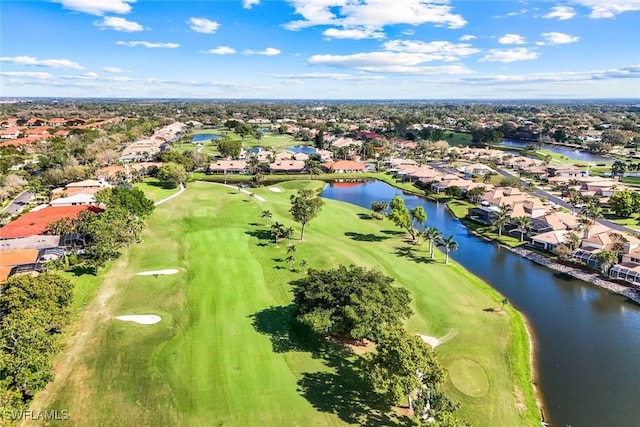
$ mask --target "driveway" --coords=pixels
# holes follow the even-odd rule
[[[25,191],[19,195],[4,209],[0,213],[7,213],[13,215],[21,211],[28,203],[32,199],[34,195],[32,193]]]

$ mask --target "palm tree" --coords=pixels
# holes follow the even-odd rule
[[[261,218],[264,219],[270,220],[272,217],[272,212],[269,210],[263,210],[261,214]]]
[[[584,233],[584,238],[589,238],[589,234],[590,230],[593,225],[593,223],[590,219],[585,216],[580,216],[578,220],[578,225],[577,229],[583,231]]]
[[[295,254],[297,249],[295,245],[291,245],[291,244],[287,246],[287,255],[291,255],[292,256]]]
[[[616,255],[620,256],[625,250],[626,243],[628,243],[628,239],[621,234],[619,233],[611,233],[610,236],[612,238],[613,242],[611,249]]]
[[[527,216],[519,216],[514,219],[515,222],[518,227],[518,229],[520,232],[520,242],[524,241],[524,234],[530,229],[531,225],[531,218]]]
[[[287,239],[288,243],[289,246],[290,244],[290,242],[293,235],[294,231],[292,227],[289,227],[283,230],[283,237]]]
[[[453,251],[457,250],[459,246],[457,241],[455,240],[455,236],[453,235],[449,235],[448,237],[440,239],[440,244],[444,247],[445,253],[445,264],[448,264],[449,254],[452,250]]]
[[[497,227],[499,236],[503,235],[502,234],[503,227],[509,223],[511,219],[512,206],[505,204],[500,207],[500,211],[497,213],[495,218],[492,224]]]
[[[580,243],[580,237],[574,232],[570,232],[564,235],[564,243],[566,244],[570,251],[576,250],[579,247]]]
[[[600,262],[600,266],[602,274],[606,276],[610,267],[614,264],[618,262],[618,256],[614,251],[605,249],[595,255],[596,259]]]
[[[301,260],[299,263],[300,267],[304,269],[306,266],[307,268],[308,262],[305,260]]]
[[[388,203],[385,201],[377,202],[375,201],[371,203],[371,208],[374,212],[374,216],[378,219],[382,219],[384,217],[380,214],[388,209]]]
[[[291,272],[292,268],[292,267],[295,262],[295,258],[291,255],[289,255],[285,260],[289,265],[289,269]]]
[[[482,181],[484,184],[488,184],[491,183],[492,177],[492,175],[488,173],[486,174],[484,174]]]
[[[427,226],[424,230],[422,234],[423,234],[424,239],[429,241],[429,251],[431,259],[435,258],[434,257],[434,251],[436,242],[442,237],[442,235],[439,230],[435,227],[431,227]]]
[[[281,237],[282,238],[284,234],[284,225],[277,222],[275,222],[271,227],[271,233],[274,238],[275,244],[277,245]]]

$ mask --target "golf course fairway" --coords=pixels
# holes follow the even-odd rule
[[[68,409],[73,426],[274,426],[407,425],[408,418],[393,412],[382,413],[376,399],[358,389],[356,356],[320,351],[316,341],[291,325],[291,280],[304,276],[303,259],[309,268],[324,269],[346,264],[377,268],[411,292],[414,314],[407,323],[408,331],[430,337],[448,337],[435,349],[449,373],[444,389],[462,406],[456,414],[476,426],[539,426],[529,364],[529,341],[520,315],[510,305],[499,311],[501,297],[487,285],[454,262],[444,265],[444,256],[436,251],[436,261],[428,260],[428,247],[406,243],[402,232],[389,221],[372,219],[368,210],[327,199],[321,213],[306,227],[304,243],[297,241],[301,229],[288,213],[290,196],[300,187],[321,187],[323,183],[298,181],[278,184],[279,192],[264,188],[252,190],[265,201],[219,184],[191,182],[184,193],[160,206],[150,217],[141,244],[134,245],[100,274],[100,286],[91,302],[82,310],[66,338],[66,347],[56,364],[56,379],[34,399],[31,409]],[[294,228],[295,264],[286,264],[287,240],[274,244],[268,229],[275,221]],[[115,318],[122,315],[160,316],[161,320],[153,324],[120,321]],[[136,273],[178,269],[176,274],[140,275]],[[270,210],[273,218],[261,218],[264,210]]]

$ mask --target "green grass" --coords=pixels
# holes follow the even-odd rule
[[[299,229],[288,214],[289,198],[299,187],[319,184],[300,181],[278,184],[280,194],[263,187],[254,191],[268,200],[264,203],[217,184],[193,182],[181,196],[157,208],[150,218],[143,243],[129,248],[106,276],[116,291],[107,302],[110,314],[158,314],[164,319],[159,324],[146,326],[112,320],[98,322],[85,351],[72,361],[71,374],[43,404],[48,408],[69,408],[74,425],[203,425],[326,426],[351,424],[406,425],[406,421],[381,413],[373,395],[365,394],[356,377],[357,367],[338,353],[320,351],[300,329],[292,326],[290,280],[303,276],[301,272],[290,272],[282,260],[287,255],[284,242],[276,248],[266,233],[271,220]],[[370,220],[370,211],[328,199],[320,215],[308,225],[304,243],[297,242],[296,262],[305,259],[311,268],[328,268],[348,263],[381,269],[412,293],[414,313],[406,325],[411,332],[440,337],[450,334],[452,338],[437,348],[441,359],[458,383],[466,377],[480,385],[477,366],[487,376],[488,386],[481,396],[449,380],[445,383],[449,393],[463,405],[458,414],[479,426],[540,425],[529,373],[529,346],[521,317],[509,306],[502,312],[485,310],[499,307],[501,295],[457,264],[444,265],[440,252],[435,262],[428,259],[427,246],[409,246],[388,220]],[[178,267],[180,274],[170,276],[134,276],[137,271]],[[260,213],[267,208],[275,214],[269,222],[260,218]]]
[[[619,180],[623,183],[632,186],[640,186],[640,177],[623,177]]]
[[[165,183],[160,181],[155,178],[146,178],[143,182],[134,184],[134,188],[137,188],[141,190],[145,193],[146,197],[155,202],[176,193],[179,190],[176,188],[172,188]]]
[[[461,200],[452,200],[447,202],[447,206],[454,215],[469,229],[489,239],[510,247],[516,247],[524,244],[527,242],[522,242],[517,238],[506,235],[499,236],[494,226],[480,224],[466,217],[470,208],[477,206],[472,203]]]
[[[444,136],[444,140],[448,142],[450,146],[467,146],[471,145],[472,138],[471,134],[465,133],[455,132],[449,131],[445,131]]]
[[[619,216],[612,212],[605,212],[603,215],[605,219],[609,220],[617,224],[636,230],[640,230],[640,215],[634,215],[631,217],[623,217]]]

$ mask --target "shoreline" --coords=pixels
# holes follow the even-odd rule
[[[524,328],[529,340],[529,361],[531,376],[531,382],[537,407],[540,413],[541,421],[541,425],[543,426],[547,425],[546,421],[544,400],[544,396],[538,386],[537,367],[535,355],[536,355],[536,348],[533,330],[530,325],[527,317],[518,310],[513,309],[519,314],[523,321]]]
[[[599,273],[586,271],[582,269],[563,264],[553,259],[548,258],[528,249],[520,247],[512,248],[505,245],[500,245],[507,249],[535,263],[591,284],[598,287],[612,292],[618,295],[626,297],[629,301],[640,305],[640,290],[605,279]]]

